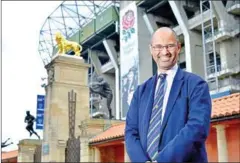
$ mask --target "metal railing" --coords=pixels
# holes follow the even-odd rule
[[[228,28],[221,28],[219,31],[219,28],[215,28],[217,29],[214,29],[214,37],[218,35],[218,34],[222,34],[224,32],[232,32],[232,30]],[[214,39],[216,38],[212,38],[212,32],[208,32],[205,34],[205,38],[207,39],[211,38]]]
[[[233,62],[232,64],[228,64],[228,66],[226,62],[222,62],[221,64],[217,64],[217,70],[216,72],[219,73],[215,75],[219,75],[223,73],[225,73],[221,71],[227,70],[225,72],[230,73],[236,73],[237,69],[239,69],[239,64],[237,59],[236,63]],[[207,75],[211,75],[215,73],[215,69],[214,65],[212,63],[211,65],[207,67]]]
[[[207,67],[207,75],[210,75],[215,73],[215,65],[211,65]],[[220,72],[221,70],[221,66],[219,63],[217,66],[217,72]]]

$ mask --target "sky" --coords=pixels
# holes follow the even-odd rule
[[[41,86],[42,82],[40,77],[46,77],[47,74],[40,56],[38,52],[38,43],[40,30],[46,19],[58,6],[63,1],[2,1],[2,141],[5,141],[9,137],[14,144],[1,150],[8,151],[17,149],[18,142],[23,139],[30,138],[28,132],[25,128],[26,124],[24,123],[25,113],[28,109],[35,117],[36,111],[37,94],[44,95],[45,91]],[[36,130],[40,135],[42,138],[42,131]],[[30,139],[38,139],[34,134]]]

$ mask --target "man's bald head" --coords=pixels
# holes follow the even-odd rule
[[[156,63],[158,67],[158,71],[161,72],[162,72],[166,71],[170,69],[177,63],[178,57],[179,54],[181,50],[181,46],[177,38],[177,36],[176,34],[171,28],[167,27],[162,27],[157,30],[154,33],[152,37],[150,48],[150,51],[152,55],[154,60]]]
[[[151,41],[151,45],[153,42],[153,40],[157,38],[157,39],[161,37],[162,36],[168,36],[175,40],[177,42],[179,42],[178,36],[177,36],[176,32],[172,29],[168,27],[163,27],[159,28],[153,33]]]

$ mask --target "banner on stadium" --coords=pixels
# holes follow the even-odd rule
[[[36,121],[36,129],[38,129],[42,130],[44,125],[44,112],[45,96],[43,95],[37,95],[37,106]]]
[[[121,116],[124,120],[125,119],[133,94],[133,93],[136,89],[138,84],[139,64],[138,39],[138,35],[137,14],[137,7],[135,2],[133,2],[121,10],[120,11],[120,62],[121,68],[120,66],[121,76],[120,74],[121,80]]]

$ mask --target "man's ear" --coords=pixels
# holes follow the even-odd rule
[[[177,44],[178,50],[178,55],[180,53],[181,49],[181,44],[178,40]]]
[[[150,44],[149,47],[150,54],[152,57],[152,49]]]

